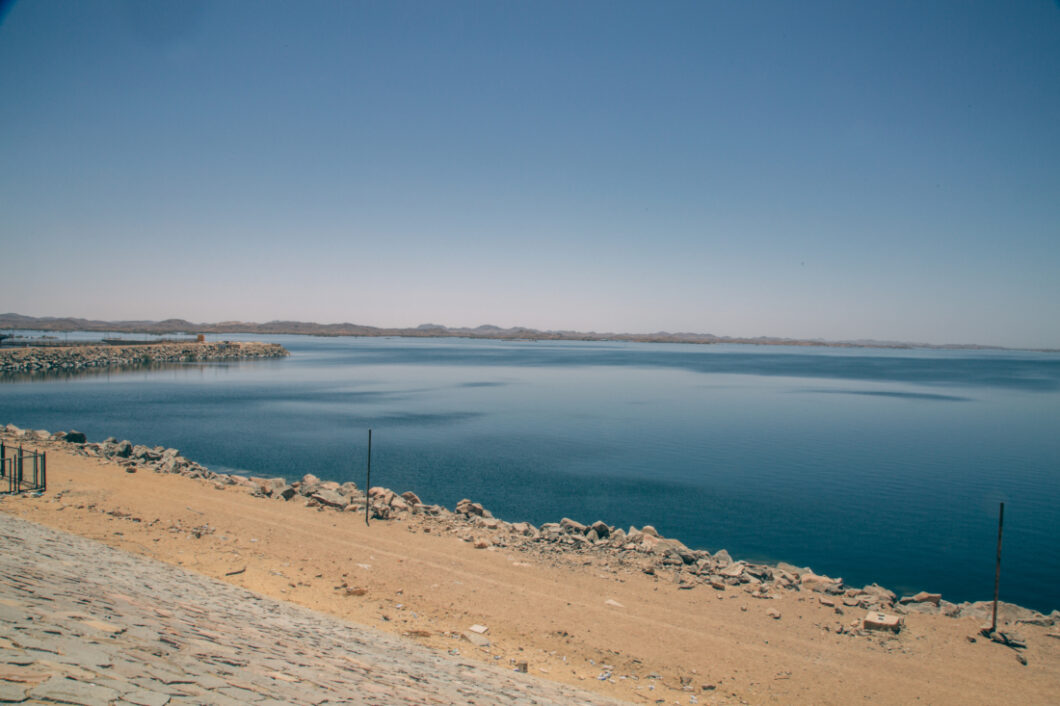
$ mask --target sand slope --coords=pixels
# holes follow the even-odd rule
[[[530,673],[629,701],[651,703],[844,703],[867,700],[877,703],[1055,703],[1060,696],[1060,640],[1048,636],[1056,627],[1016,625],[1028,648],[1020,652],[975,636],[979,624],[973,619],[911,614],[902,633],[837,634],[835,627],[859,621],[865,611],[848,608],[842,615],[820,602],[817,594],[791,591],[774,600],[755,599],[740,590],[680,589],[671,576],[616,569],[582,556],[526,554],[498,548],[477,549],[462,540],[432,532],[430,518],[365,523],[362,516],[307,507],[299,497],[290,502],[253,497],[233,486],[222,490],[203,480],[145,472],[130,473],[109,461],[88,458],[49,448],[49,491],[42,496],[5,497],[0,510],[104,542],[117,548],[155,558],[271,596],[398,634],[442,651],[509,667],[526,661]],[[487,627],[488,646],[476,647],[464,635],[473,624]]]

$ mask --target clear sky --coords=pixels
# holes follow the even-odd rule
[[[688,331],[721,335],[957,342],[1060,348],[1060,5],[1044,0],[969,2],[513,2],[48,1],[8,4],[0,22],[0,312],[107,319],[302,320],[392,326],[485,324],[621,332]]]

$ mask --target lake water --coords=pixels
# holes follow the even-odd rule
[[[904,350],[583,342],[511,342],[456,339],[334,338],[229,335],[234,339],[279,341],[293,353],[290,359],[177,367],[0,383],[0,423],[53,430],[77,428],[96,441],[111,435],[144,444],[170,446],[212,469],[297,478],[306,473],[363,485],[368,427],[373,429],[373,484],[417,492],[425,502],[452,506],[463,496],[482,503],[502,519],[540,523],[566,517],[623,526],[649,524],[694,548],[727,549],[737,558],[791,562],[861,585],[876,581],[897,591],[936,590],[952,601],[992,598],[998,503],[1006,503],[1001,599],[1047,611],[1060,607],[1060,355],[1028,352]]]

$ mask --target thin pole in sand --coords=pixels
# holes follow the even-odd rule
[[[994,590],[993,613],[991,629],[991,635],[996,631],[999,590],[999,583],[1001,563],[1003,522],[1004,512],[1004,502],[1001,502],[999,513],[998,538],[996,560],[995,583]]]
[[[370,479],[371,473],[371,454],[372,430],[368,429],[368,446],[367,469],[365,492],[365,499],[366,503],[365,512],[365,518],[366,526],[369,526],[369,518],[370,504],[369,491],[371,487],[371,483]]]

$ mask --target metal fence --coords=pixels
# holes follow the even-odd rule
[[[8,494],[46,490],[46,454],[38,451],[27,451],[20,446],[16,448],[7,446],[0,441],[0,494]]]

